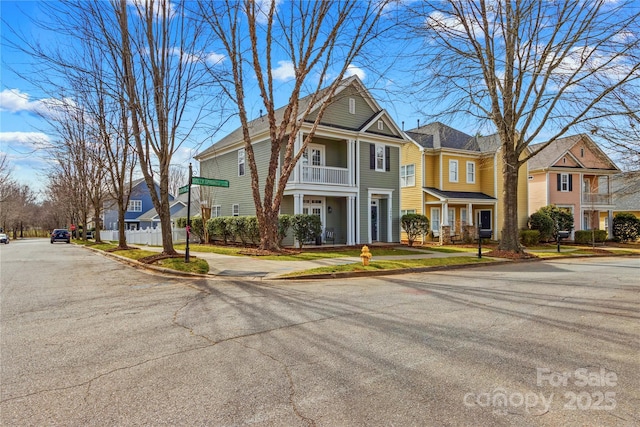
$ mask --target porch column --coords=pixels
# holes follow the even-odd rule
[[[614,237],[613,234],[613,210],[609,209],[611,210],[606,211],[608,212],[607,221],[608,221],[607,228],[607,238],[611,239]]]
[[[392,210],[393,200],[390,196],[387,200],[387,242],[393,242],[393,224],[392,220],[393,220]]]
[[[473,217],[474,217],[472,208],[473,206],[473,204],[472,203],[468,203],[467,208],[467,225],[472,226],[474,225],[474,222]]]
[[[353,186],[355,181],[354,176],[355,171],[353,166],[354,162],[353,157],[354,159],[355,145],[355,140],[349,138],[347,145],[347,153],[348,185]]]
[[[346,245],[355,245],[355,230],[356,226],[355,217],[355,196],[347,196],[347,236]]]
[[[303,194],[296,193],[293,195],[294,199],[294,214],[302,214],[303,208]]]
[[[302,165],[301,167],[302,162],[298,161],[295,166],[293,170],[292,177],[293,182],[297,183],[300,182],[301,170]],[[295,156],[300,149],[300,148],[302,144],[302,133],[303,132],[299,131],[296,137],[294,144],[294,151],[293,156]]]
[[[443,211],[441,215],[441,225],[444,226],[449,226],[448,209],[448,202],[444,201],[442,205],[442,209]]]
[[[369,192],[367,200],[366,211],[367,236],[366,243],[371,245],[372,241],[371,228],[372,228],[371,221],[371,193]]]

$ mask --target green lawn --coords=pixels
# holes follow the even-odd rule
[[[341,272],[368,271],[393,270],[425,267],[448,266],[454,265],[483,263],[493,261],[486,258],[474,258],[466,257],[430,258],[426,259],[388,260],[371,261],[368,266],[364,266],[360,263],[356,263],[332,266],[322,267],[297,272],[287,273],[281,277],[298,277],[307,275],[322,274]]]
[[[296,249],[277,255],[270,255],[260,256],[260,259],[282,261],[303,261],[330,258],[359,257],[362,249],[339,249],[341,248],[316,250],[303,247],[299,253],[290,253],[300,250]],[[233,247],[210,245],[190,244],[190,253],[204,252],[238,256],[249,256],[242,253],[245,249],[237,247]],[[428,250],[419,249],[409,250],[392,247],[381,247],[369,246],[370,252],[375,256],[400,255],[412,255],[428,253]],[[185,244],[175,245],[176,249],[185,250]]]

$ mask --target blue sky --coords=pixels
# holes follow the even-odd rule
[[[41,40],[45,43],[51,41],[53,36],[33,25],[31,19],[38,19],[38,15],[42,13],[37,1],[9,1],[1,0],[0,11],[2,17],[1,30],[3,40],[0,94],[0,152],[6,153],[10,162],[12,176],[22,184],[27,184],[37,191],[43,190],[46,185],[46,172],[51,163],[45,151],[37,148],[43,145],[53,143],[55,139],[47,123],[39,116],[48,112],[47,104],[52,101],[27,79],[21,78],[12,69],[28,74],[31,60],[28,56],[6,45],[6,41],[15,42],[17,39],[5,23],[32,40]],[[402,111],[398,111],[398,105],[384,100],[390,92],[386,91],[393,80],[390,75],[385,83],[369,77],[367,72],[356,64],[352,64],[349,68],[348,75],[357,74],[378,98],[378,102],[396,119],[400,126],[401,120],[407,120],[407,128],[414,127],[418,118],[409,121],[408,103],[400,104]],[[196,135],[192,144],[185,143],[174,157],[173,163],[177,165],[187,165],[191,160],[192,156],[203,150],[239,125],[239,121],[232,117],[217,135]],[[272,72],[277,84],[285,84],[293,75],[293,68],[285,61],[274,61],[277,65]],[[250,118],[257,117],[263,107],[257,93],[249,96],[247,104]],[[284,96],[281,102],[277,107],[287,102]]]
[[[46,172],[50,162],[45,151],[36,149],[40,145],[53,142],[54,138],[46,122],[39,115],[46,112],[49,99],[31,81],[38,81],[38,76],[24,79],[16,75],[12,68],[28,75],[30,70],[30,58],[6,46],[6,41],[17,41],[5,25],[5,21],[29,38],[54,43],[61,42],[56,36],[43,32],[32,24],[32,20],[45,21],[48,16],[43,16],[37,1],[10,1],[0,0],[0,12],[2,19],[0,31],[3,39],[1,54],[2,63],[0,81],[0,152],[6,153],[10,161],[12,176],[21,183],[30,185],[34,190],[42,190],[46,184]],[[376,58],[376,65],[353,63],[348,74],[357,74],[379,103],[396,121],[401,128],[404,120],[406,130],[414,128],[419,120],[422,125],[428,121],[419,112],[420,100],[408,98],[402,91],[402,86],[411,80],[412,65],[408,59],[393,60],[394,55],[400,51],[400,43],[385,39],[382,46],[376,46],[387,57]],[[173,164],[186,166],[191,161],[191,157],[204,149],[238,126],[238,120],[232,117],[217,135],[196,134],[191,142],[185,143],[174,157]],[[286,61],[277,61],[273,74],[277,84],[286,88],[287,82],[292,76],[292,68]],[[247,104],[250,119],[257,117],[263,108],[261,100],[256,93],[249,93]],[[447,124],[473,135],[477,130],[462,121]],[[277,107],[283,106],[287,99],[283,97]],[[434,110],[437,106],[429,105],[427,109]],[[211,51],[212,56],[221,52]],[[541,141],[547,135],[540,135]],[[291,93],[283,89],[284,94]]]

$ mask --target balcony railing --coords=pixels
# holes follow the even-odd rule
[[[608,205],[612,204],[612,197],[610,193],[583,193],[582,198],[582,203],[587,205],[591,204],[596,205]]]
[[[301,182],[304,183],[324,184],[341,185],[349,185],[349,169],[344,168],[321,166],[302,166],[302,171]]]

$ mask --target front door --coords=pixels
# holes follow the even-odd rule
[[[480,222],[479,220],[480,229],[489,230],[493,229],[492,228],[491,219],[491,211],[489,210],[484,210],[480,211]]]
[[[378,241],[378,225],[379,221],[378,214],[378,208],[377,201],[372,201],[371,204],[371,237],[372,241]]]

